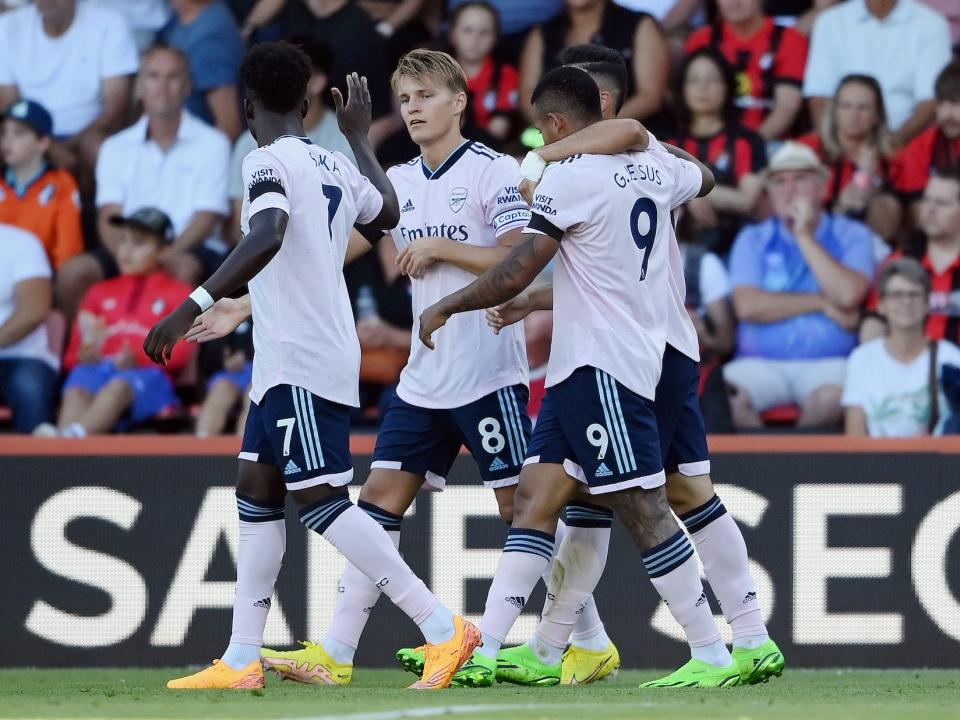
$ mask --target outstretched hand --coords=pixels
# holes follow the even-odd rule
[[[202,343],[221,338],[230,334],[250,316],[243,305],[239,300],[230,298],[221,298],[211,308],[197,317],[192,326],[186,333],[185,338],[188,342]]]
[[[335,87],[330,90],[333,97],[338,125],[342,133],[347,137],[353,136],[367,137],[372,120],[372,104],[366,76],[361,78],[356,72],[347,75],[346,79],[347,87],[347,99],[345,103],[341,91]]]
[[[521,295],[508,302],[497,307],[486,309],[486,320],[488,325],[493,329],[495,334],[499,334],[503,328],[513,324],[522,320],[530,314],[531,308],[529,297],[525,294]]]

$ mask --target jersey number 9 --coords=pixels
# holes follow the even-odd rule
[[[643,253],[640,281],[644,280],[646,275],[649,257],[655,239],[658,221],[656,204],[650,197],[642,197],[636,201],[631,212],[630,227],[634,242]]]

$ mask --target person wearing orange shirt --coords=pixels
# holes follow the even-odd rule
[[[13,105],[4,117],[0,137],[0,153],[5,171],[0,176],[0,223],[10,224],[33,233],[42,242],[52,267],[56,270],[66,261],[83,250],[83,239],[77,185],[71,174],[65,170],[50,167],[46,158],[52,142],[52,117],[41,104],[28,100],[21,100]]]

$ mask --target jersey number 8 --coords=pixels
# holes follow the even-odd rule
[[[478,431],[481,436],[481,443],[484,450],[490,454],[497,454],[505,447],[506,441],[501,431],[502,427],[499,421],[493,417],[488,417],[481,420],[478,426]]]
[[[631,212],[630,227],[634,242],[643,253],[640,281],[644,281],[647,271],[648,262],[656,234],[658,218],[656,204],[650,197],[642,197],[636,201]]]

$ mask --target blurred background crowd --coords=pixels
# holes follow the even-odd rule
[[[306,128],[313,142],[351,155],[331,110],[330,89],[353,70],[369,78],[375,112],[370,136],[385,167],[419,154],[407,136],[388,83],[399,55],[417,46],[448,50],[467,72],[470,96],[463,135],[519,157],[541,140],[531,126],[529,97],[539,78],[572,46],[594,42],[620,53],[628,69],[620,112],[710,164],[719,182],[715,192],[691,203],[677,226],[685,258],[688,309],[702,341],[702,402],[710,432],[811,430],[875,436],[911,436],[956,432],[960,419],[960,246],[960,0],[182,0],[0,0],[0,424],[4,431],[71,436],[113,432],[230,433],[242,427],[253,354],[249,322],[226,339],[198,347],[182,342],[167,368],[152,367],[140,348],[147,330],[214,270],[238,240],[242,158],[256,146],[243,120],[236,70],[247,46],[284,37],[302,47],[314,66]],[[363,351],[361,427],[373,427],[407,357],[412,321],[409,281],[397,268],[391,242],[345,269]],[[533,314],[526,321],[535,415],[550,345],[550,314]]]

